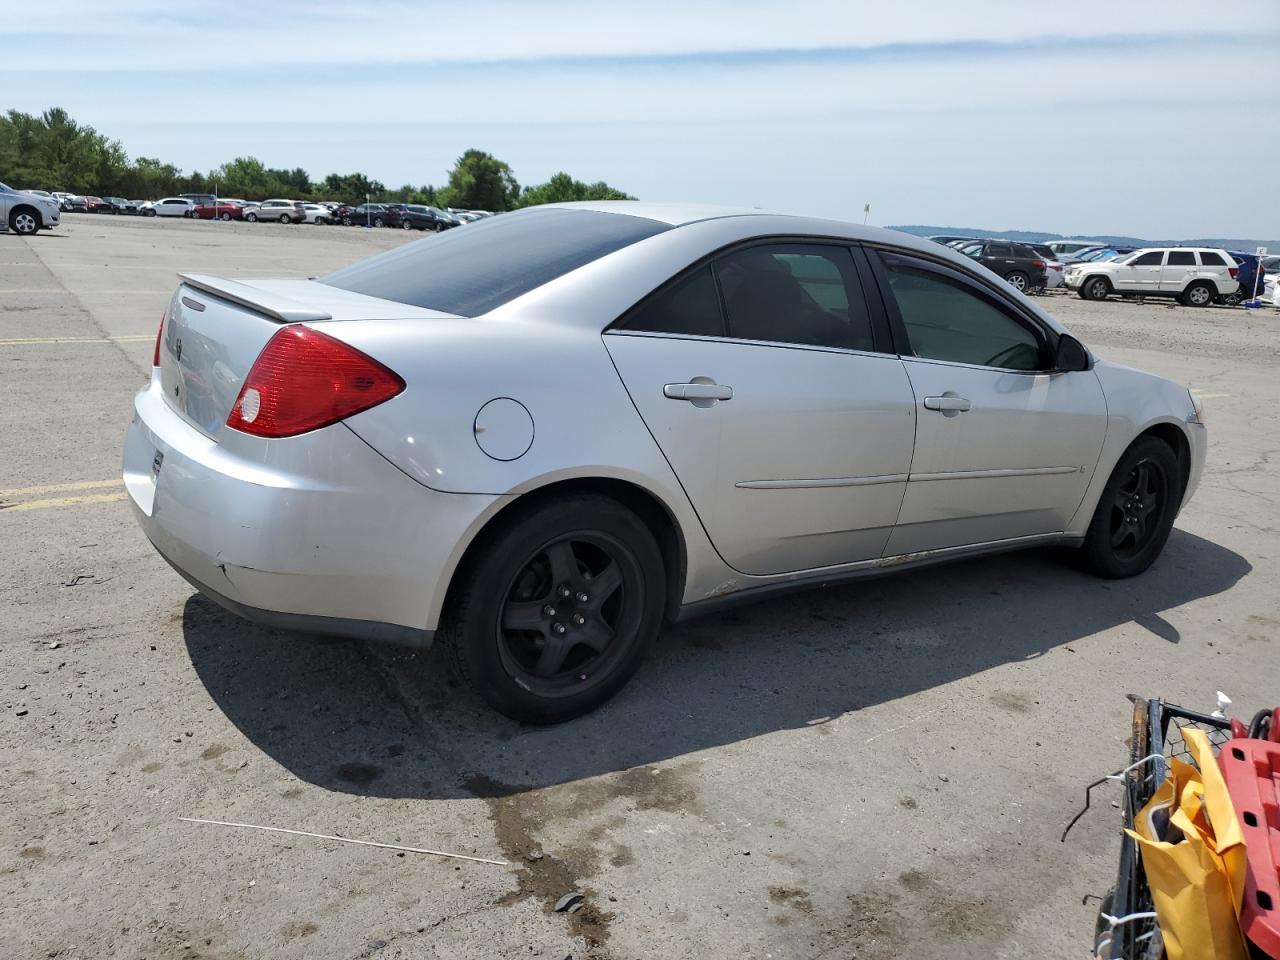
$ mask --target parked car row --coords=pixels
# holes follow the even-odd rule
[[[280,198],[261,201],[248,201],[236,198],[218,197],[213,194],[188,193],[153,201],[133,200],[116,197],[81,196],[63,192],[27,191],[50,199],[57,203],[61,212],[121,214],[199,219],[238,220],[254,222],[333,224],[440,231],[494,215],[486,211],[447,209],[426,205],[398,203],[367,203],[352,205],[335,202],[307,202]]]
[[[1264,289],[1268,266],[1266,260],[1251,254],[1214,248],[1154,247],[1141,248],[1076,240],[1061,240],[1039,244],[941,235],[928,238],[976,260],[1021,292],[1033,293],[1063,285],[1085,299],[1100,300],[1114,295],[1124,297],[1167,297],[1189,306],[1204,306],[1215,303],[1233,305],[1253,296],[1253,291]],[[1280,265],[1280,260],[1270,257],[1272,272]]]

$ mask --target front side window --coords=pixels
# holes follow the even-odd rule
[[[1158,266],[1162,264],[1164,255],[1163,251],[1153,251],[1141,255],[1132,260],[1129,265],[1134,266]]]
[[[1194,254],[1190,251],[1170,251],[1167,263],[1170,266],[1195,266],[1196,262]]]
[[[1043,353],[1040,339],[1033,330],[963,282],[897,257],[882,257],[888,272],[889,285],[905,327],[912,353],[920,358],[1022,371],[1041,370]]]
[[[1201,264],[1205,266],[1227,266],[1220,255],[1211,251],[1200,251],[1199,255]]]
[[[846,247],[817,244],[771,244],[750,247],[729,253],[715,261],[714,266],[724,305],[729,337],[733,338],[871,351],[873,347],[871,323],[850,250]]]

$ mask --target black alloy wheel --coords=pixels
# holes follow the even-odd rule
[[[662,556],[650,531],[640,519],[616,502],[593,493],[549,500],[523,511],[481,542],[467,568],[461,571],[443,632],[459,673],[496,709],[512,718],[533,723],[555,723],[581,715],[613,696],[633,674],[658,631],[666,601]]]
[[[1167,443],[1153,435],[1139,438],[1120,459],[1102,492],[1083,545],[1083,555],[1088,565],[1095,573],[1108,578],[1130,577],[1146,570],[1160,553],[1169,537],[1183,494],[1182,470],[1177,457]]]

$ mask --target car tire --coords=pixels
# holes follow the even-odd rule
[[[378,227],[384,226],[384,222],[383,218],[379,217],[375,217],[372,222],[373,226]]]
[[[285,213],[282,213],[279,218],[279,223],[283,225],[287,225],[293,222],[291,216]]]
[[[1104,277],[1095,276],[1085,279],[1080,288],[1080,296],[1086,300],[1099,301],[1107,299],[1112,293],[1111,283]]]
[[[352,226],[352,218],[349,216],[343,216],[341,221],[343,226]]]
[[[1217,291],[1211,283],[1201,281],[1190,284],[1184,291],[1180,299],[1184,305],[1194,307],[1205,307],[1211,305],[1217,295]]]
[[[38,233],[40,226],[40,218],[38,213],[27,207],[18,207],[11,212],[9,218],[9,229],[19,236],[32,236]]]
[[[148,209],[143,211],[143,215],[149,217],[154,217],[157,215],[154,209]]]
[[[245,214],[245,219],[251,222],[257,222],[259,218],[257,214],[252,212]]]
[[[1137,439],[1121,457],[1102,491],[1081,550],[1086,567],[1101,578],[1118,579],[1137,575],[1150,567],[1165,545],[1182,501],[1183,489],[1182,471],[1176,455],[1166,442],[1154,436],[1144,436]]]
[[[224,212],[219,215],[219,219],[225,222],[231,220],[231,216],[229,212]]]
[[[1020,292],[1024,293],[1028,292],[1030,285],[1030,280],[1028,275],[1020,271],[1012,271],[1004,276],[1005,282]]]
[[[630,680],[660,630],[665,604],[665,578],[662,557],[652,533],[640,518],[612,499],[594,494],[581,494],[540,501],[518,512],[492,533],[485,534],[456,577],[441,633],[458,673],[490,706],[512,719],[535,724],[559,723],[584,714],[613,697]],[[594,583],[608,593],[592,596]]]
[[[406,230],[410,230],[413,228],[413,224],[408,220],[403,220],[401,223],[401,227]]]

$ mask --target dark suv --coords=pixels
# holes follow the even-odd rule
[[[1007,241],[992,240],[976,242],[959,248],[961,253],[976,260],[1021,292],[1045,288],[1048,281],[1045,261],[1026,245]]]

